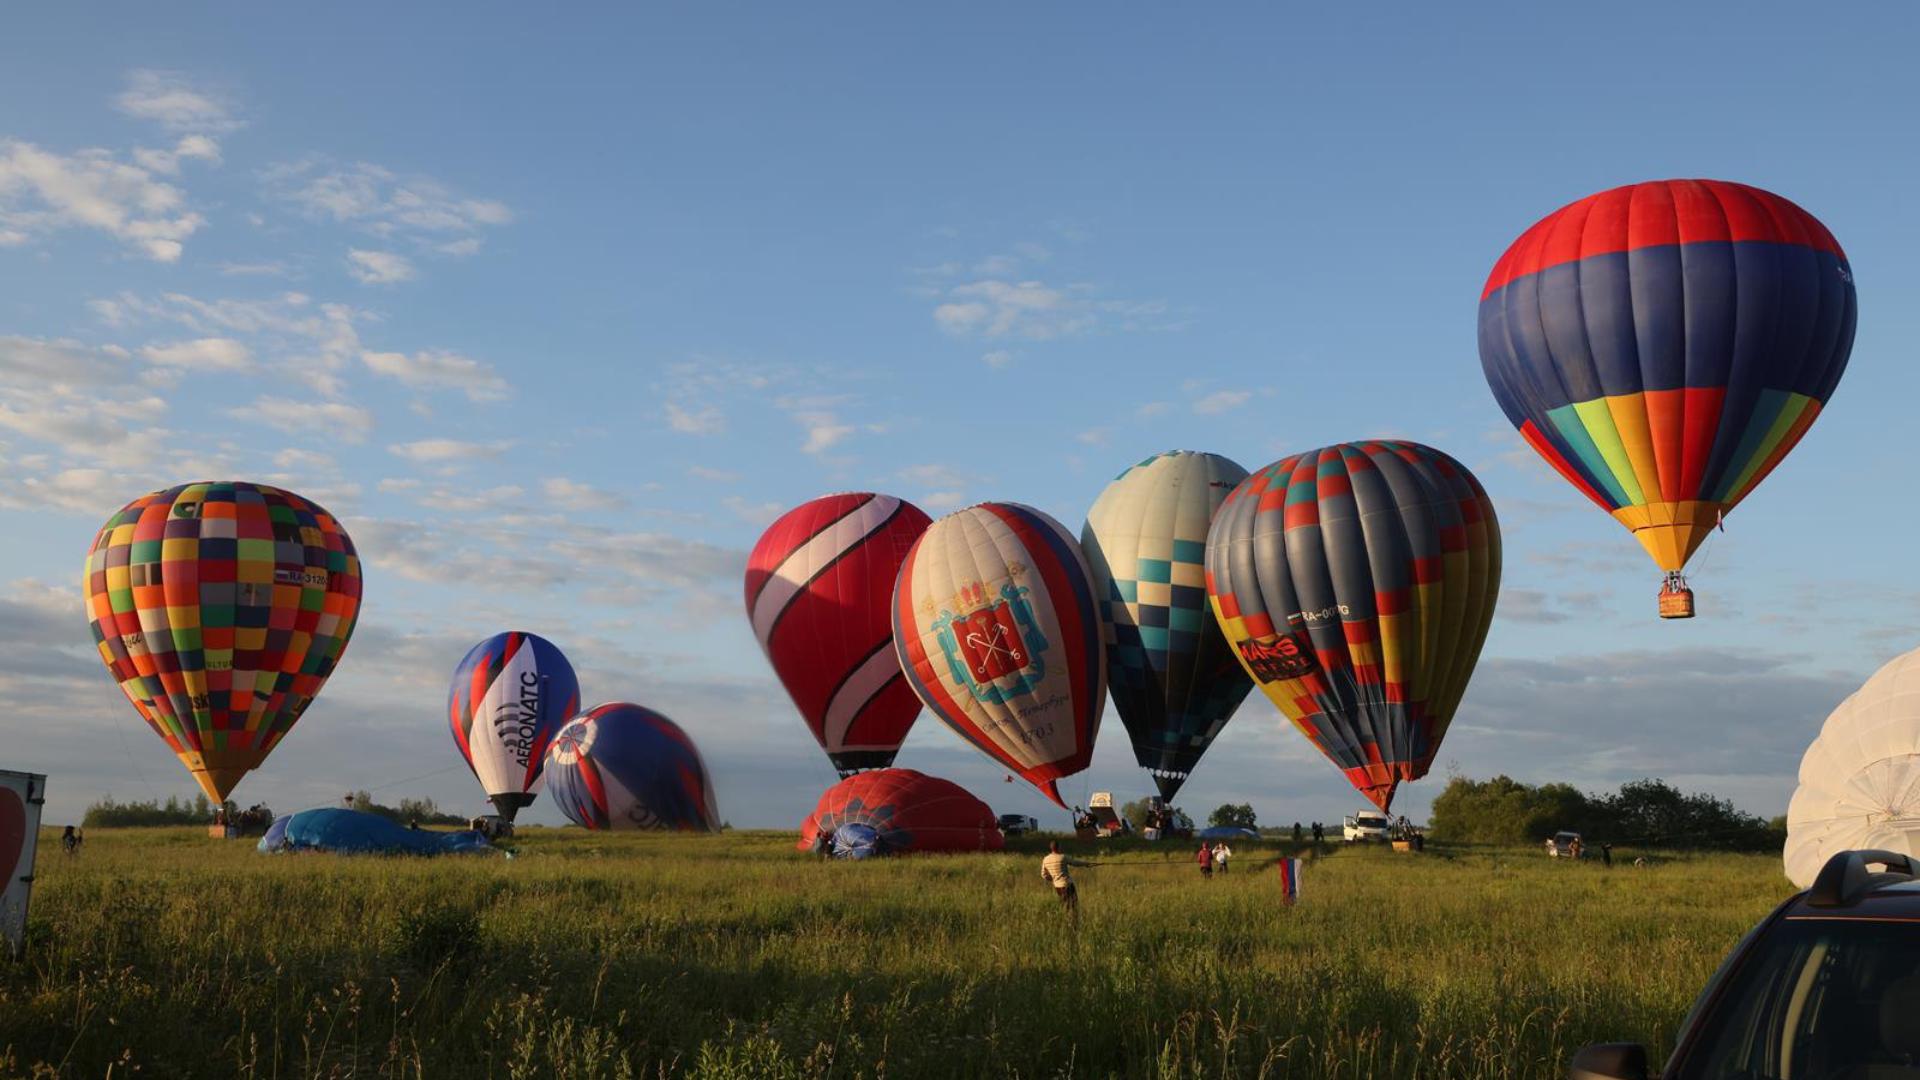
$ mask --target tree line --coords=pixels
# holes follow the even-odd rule
[[[177,826],[205,825],[213,820],[215,807],[203,793],[189,801],[170,796],[163,802],[157,798],[145,801],[119,802],[108,796],[90,805],[85,812],[82,824],[90,828]],[[401,798],[395,807],[376,803],[368,791],[356,791],[349,796],[350,808],[374,814],[403,825],[465,826],[468,819],[439,809],[432,799]],[[238,808],[229,801],[227,808],[231,815]]]
[[[1705,793],[1686,794],[1660,779],[1634,780],[1609,793],[1586,793],[1567,783],[1526,784],[1502,775],[1484,781],[1455,776],[1434,801],[1429,834],[1435,841],[1495,844],[1537,844],[1562,829],[1581,833],[1589,845],[1608,843],[1639,847],[1762,852],[1780,850],[1785,841],[1785,816],[1767,820],[1740,810],[1728,800]]]

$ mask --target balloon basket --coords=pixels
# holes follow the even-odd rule
[[[1682,578],[1675,574],[1669,576],[1663,585],[1659,597],[1659,616],[1663,619],[1689,619],[1695,617],[1694,594]]]
[[[210,838],[223,840],[236,838],[239,834],[238,829],[231,825],[214,824],[207,827],[207,833]]]

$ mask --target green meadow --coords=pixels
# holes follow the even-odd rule
[[[998,855],[828,864],[792,851],[792,834],[594,836],[575,830],[523,830],[513,858],[382,859],[256,855],[251,841],[218,842],[186,829],[98,830],[74,859],[43,836],[25,963],[0,965],[0,1075],[80,1077],[1091,1077],[1543,1077],[1561,1075],[1570,1052],[1591,1040],[1633,1039],[1664,1055],[1695,993],[1739,935],[1790,891],[1773,856],[1664,857],[1643,868],[1552,861],[1533,850],[1330,851],[1307,864],[1300,904],[1282,905],[1269,861],[1292,845],[1245,843],[1230,874],[1202,881],[1186,847],[1071,845],[1099,865],[1078,871],[1082,916],[1076,932],[1038,874],[1038,842]]]

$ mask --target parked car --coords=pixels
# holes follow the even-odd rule
[[[1370,841],[1387,841],[1390,837],[1390,823],[1388,817],[1381,811],[1363,811],[1346,817],[1343,822],[1343,841],[1348,843]]]
[[[1007,836],[1014,836],[1024,833],[1037,831],[1039,827],[1037,819],[1029,815],[1017,814],[1000,814],[997,823],[1002,833]]]
[[[1845,851],[1831,857],[1808,890],[1788,898],[1738,943],[1705,987],[1678,1032],[1677,1045],[1660,1076],[1668,1080],[1716,1078],[1837,1078],[1920,1077],[1920,958],[1920,858],[1883,851]],[[1646,1050],[1635,1043],[1589,1045],[1574,1056],[1568,1074],[1571,1080],[1643,1080],[1651,1076]]]
[[[1547,841],[1547,852],[1551,857],[1581,857],[1585,855],[1581,834],[1564,830],[1557,833]],[[1579,844],[1579,854],[1576,856],[1575,844]]]

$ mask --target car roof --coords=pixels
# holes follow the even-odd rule
[[[1910,921],[1920,922],[1920,881],[1895,879],[1875,884],[1866,892],[1850,902],[1840,906],[1824,906],[1809,902],[1808,894],[1804,893],[1794,899],[1784,917],[1796,920],[1849,920],[1853,919]]]

